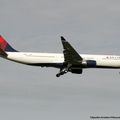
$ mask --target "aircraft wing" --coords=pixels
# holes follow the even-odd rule
[[[69,63],[70,64],[74,64],[80,62],[82,62],[83,59],[76,51],[70,44],[70,43],[66,41],[64,37],[61,36],[61,40],[63,45],[64,51],[63,51],[65,62]]]

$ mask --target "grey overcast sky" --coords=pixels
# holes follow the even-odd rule
[[[104,70],[94,69],[84,70],[84,73],[81,75],[75,75],[69,73],[59,78],[56,78],[55,75],[58,71],[58,69],[50,68],[44,68],[34,67],[22,65],[5,60],[4,61],[1,57],[0,62],[0,120],[61,120],[90,120],[90,116],[120,116],[120,79],[119,70]],[[62,47],[60,37],[62,35],[74,46],[79,53],[108,54],[113,54],[120,55],[120,0],[0,0],[0,34],[4,36],[10,44],[20,51],[49,52],[62,52]]]

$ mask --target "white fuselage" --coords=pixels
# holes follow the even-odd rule
[[[59,68],[64,62],[64,56],[63,54],[49,53],[39,53],[23,52],[7,52],[8,55],[6,59],[20,63],[30,65],[40,66],[53,67]],[[120,68],[120,56],[112,55],[92,55],[84,54],[80,54],[80,55],[83,59],[83,61],[90,60],[92,60],[96,61],[96,69],[97,67],[102,68]]]

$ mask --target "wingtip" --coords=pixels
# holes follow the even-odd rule
[[[66,41],[64,37],[62,36],[61,35],[61,40],[64,41]]]

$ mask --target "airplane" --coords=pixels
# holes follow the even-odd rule
[[[52,67],[60,69],[59,71],[56,75],[56,77],[60,77],[60,76],[65,74],[69,72],[76,74],[82,74],[83,70],[83,69],[90,68],[98,68],[115,69],[120,69],[120,56],[114,55],[100,55],[82,54],[78,54],[78,53],[66,39],[62,36],[61,35],[61,40],[63,47],[63,53],[44,53],[26,52],[22,52],[18,51],[11,46],[10,45],[0,34],[0,57],[1,57],[8,60],[23,64],[27,65],[45,67]]]

